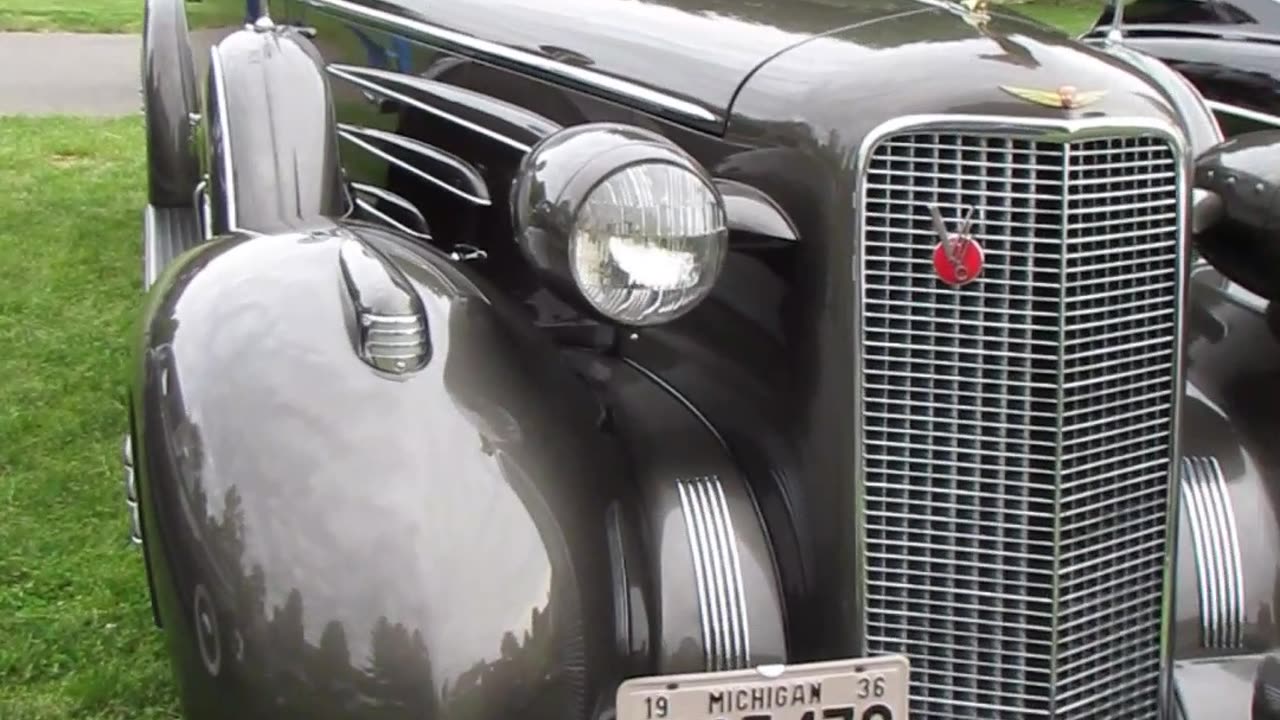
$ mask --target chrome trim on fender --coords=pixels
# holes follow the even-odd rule
[[[1206,99],[1205,103],[1213,111],[1235,116],[1259,123],[1280,127],[1280,117],[1266,113],[1219,101]]]
[[[219,144],[223,153],[222,172],[222,180],[225,197],[228,231],[238,231],[236,199],[233,167],[230,165],[232,157],[228,116],[229,111],[219,46],[215,45],[210,48],[210,72],[218,105]]]
[[[348,308],[354,322],[354,343],[358,356],[372,367],[393,375],[405,375],[423,369],[431,357],[431,348],[426,315],[421,301],[404,275],[396,266],[361,240],[348,236],[339,247],[340,274],[350,301]]]
[[[347,124],[338,124],[338,132],[340,137],[389,163],[393,164],[434,185],[473,204],[486,207],[492,204],[485,181],[475,169],[463,159],[417,140],[386,131]],[[464,187],[460,187],[430,172],[423,166],[407,162],[393,153],[374,144],[375,142],[385,143],[415,155],[421,160],[452,172]]]
[[[485,40],[421,20],[408,18],[347,0],[303,0],[306,4],[321,10],[357,18],[381,28],[401,32],[408,32],[417,39],[447,52],[470,56],[480,60],[555,81],[596,94],[628,99],[645,109],[691,121],[719,124],[724,120],[704,107],[636,83],[586,68],[571,65],[534,53]]]
[[[676,481],[694,567],[707,671],[748,668],[750,655],[749,621],[737,542],[726,498],[720,480],[714,476]]]
[[[134,470],[134,456],[131,436],[126,434],[123,440],[121,451],[121,460],[125,493],[125,502],[129,519],[130,541],[135,545],[141,545],[143,541],[141,527],[140,513],[136,482],[136,474]]]
[[[337,78],[353,84],[369,92],[404,103],[465,129],[488,138],[522,153],[531,151],[532,144],[493,129],[449,111],[400,90],[411,90],[441,99],[447,93],[460,96],[448,99],[459,104],[469,99],[474,102],[482,99],[493,105],[505,105],[502,101],[436,81],[411,75],[381,69],[339,64],[331,64],[326,67],[327,72]],[[552,132],[550,121],[513,107],[507,113],[522,112],[529,125],[542,124],[536,131],[528,127],[523,128],[532,136],[540,135],[544,137]],[[474,99],[460,97],[465,93],[471,95]]]
[[[1243,568],[1236,520],[1224,473],[1215,457],[1184,457],[1182,463],[1181,483],[1183,506],[1189,519],[1198,583],[1203,647],[1218,649],[1239,649],[1243,647],[1243,632],[1246,619]]]
[[[377,186],[361,183],[351,183],[351,187],[354,192],[354,202],[356,206],[390,226],[416,238],[429,241],[432,237],[425,219],[421,212],[410,202],[397,194]],[[377,209],[374,204],[364,199],[361,195],[368,195],[379,200],[393,205],[412,216],[426,231],[414,229],[397,220]]]

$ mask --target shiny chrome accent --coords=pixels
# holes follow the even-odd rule
[[[1213,457],[1185,457],[1182,462],[1181,484],[1183,507],[1190,524],[1198,581],[1203,643],[1205,648],[1224,649],[1242,649],[1246,616],[1243,569],[1237,524],[1225,477],[1218,460]]]
[[[861,432],[856,439],[860,585],[866,602],[862,633],[868,654],[903,653],[912,661],[913,720],[992,717],[1153,720],[1166,717],[1171,701],[1169,629],[1179,430],[1190,169],[1184,138],[1174,126],[1143,118],[1034,119],[992,116],[916,116],[887,122],[869,134],[858,153],[855,341]],[[934,237],[926,207],[931,203],[953,209],[976,205],[975,230],[987,242],[984,277],[961,293],[939,285],[930,267]]]
[[[222,186],[225,196],[228,230],[239,231],[234,174],[231,162],[233,156],[231,147],[228,114],[229,110],[224,75],[219,48],[215,45],[210,48],[210,71],[218,108],[218,140],[223,154],[222,171]]]
[[[430,356],[430,348],[426,316],[421,301],[405,276],[385,257],[355,237],[349,237],[342,242],[339,251],[341,275],[350,300],[354,323],[354,341],[357,353],[369,365],[385,372],[399,375],[413,372],[425,366]]]
[[[333,76],[356,85],[377,98],[390,98],[423,111],[460,127],[498,142],[524,154],[528,152],[537,141],[561,128],[556,123],[526,110],[483,94],[430,79],[382,69],[348,65],[332,64],[325,69]],[[471,111],[496,120],[500,119],[512,128],[510,132],[502,132],[441,107],[447,103],[453,105],[460,111]],[[426,96],[436,102],[429,102],[419,95]],[[523,139],[516,137],[513,132],[523,134]]]
[[[1219,101],[1206,99],[1205,103],[1213,111],[1236,116],[1255,122],[1280,127],[1280,116],[1274,115]]]
[[[449,257],[456,262],[467,262],[483,260],[488,258],[487,252],[470,244],[462,243],[457,243],[449,253]]]
[[[361,183],[350,183],[355,193],[355,205],[370,215],[406,234],[419,239],[428,241],[432,239],[426,220],[418,208],[398,194],[377,186]],[[414,217],[419,229],[410,227],[381,211],[371,202],[364,199],[361,195],[371,196],[377,200],[391,204]]]
[[[699,605],[707,670],[728,670],[748,667],[750,654],[749,620],[736,536],[721,482],[715,476],[676,481],[690,549],[692,553]]]
[[[1113,12],[1112,22],[1105,35],[1106,42],[1111,45],[1117,45],[1122,44],[1124,39],[1123,26],[1124,7],[1125,3],[1123,0],[1108,0],[1108,4],[1111,8]]]
[[[141,545],[143,541],[140,516],[139,504],[134,467],[134,456],[131,436],[127,433],[123,439],[121,451],[121,460],[125,493],[125,501],[129,519],[129,525],[130,541],[136,545]]]
[[[203,239],[199,225],[200,220],[196,212],[187,207],[159,207],[149,204],[144,208],[143,238],[142,281],[144,290],[150,289],[164,270],[178,256],[200,243]]]
[[[400,35],[405,35],[447,52],[459,54],[590,92],[629,100],[644,109],[673,118],[717,125],[725,120],[702,106],[641,85],[587,68],[572,65],[520,49],[485,40],[417,19],[408,18],[350,0],[302,0],[319,10],[345,16]]]
[[[486,207],[492,204],[485,181],[471,165],[461,158],[417,140],[386,131],[339,123],[338,130],[340,137],[386,161],[397,166],[434,185],[473,204]],[[410,163],[375,143],[382,143],[415,155],[420,164]],[[452,173],[456,182],[450,182],[427,170],[429,166]]]
[[[793,243],[799,239],[799,231],[791,219],[776,201],[761,190],[741,182],[716,177],[712,182],[723,197],[729,230],[736,232],[747,232]]]
[[[199,230],[201,237],[205,240],[212,239],[212,213],[210,205],[208,190],[208,179],[205,175],[197,184],[193,191],[193,205],[196,209],[200,226]]]
[[[1191,229],[1194,234],[1202,233],[1217,224],[1223,217],[1225,208],[1222,198],[1216,192],[1194,187],[1192,197],[1192,225]]]

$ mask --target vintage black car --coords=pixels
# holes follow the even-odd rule
[[[1119,17],[1109,4],[1093,28],[1083,37],[1087,42],[1106,41],[1108,36],[1122,35],[1126,46],[1159,59],[1188,78],[1200,91],[1228,137],[1247,132],[1280,128],[1280,3],[1275,0],[1136,0],[1120,5]]]
[[[276,5],[211,49],[206,76],[197,79],[181,0],[147,0],[143,65],[149,164],[141,310],[124,451],[129,512],[188,718],[282,719],[829,720],[997,718],[1242,720],[1275,712],[1280,636],[1280,347],[1271,302],[1280,297],[1280,132],[1224,133],[1187,76],[1113,35],[1083,43],[999,7],[929,0],[308,0]]]

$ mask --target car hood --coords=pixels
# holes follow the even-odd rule
[[[889,19],[871,26],[830,33],[782,53],[757,70],[736,96],[728,135],[757,144],[759,136],[773,136],[797,127],[802,138],[840,136],[844,141],[856,143],[875,126],[906,116],[939,115],[1039,118],[1045,120],[1120,118],[1125,122],[1147,119],[1181,129],[1182,120],[1163,91],[1151,78],[1104,49],[1089,46],[1026,18],[996,13],[988,21],[939,7],[905,17]],[[1095,99],[1085,107],[1069,110],[1057,106],[1057,89],[1069,86]]]
[[[722,132],[735,92],[754,69],[777,54],[819,36],[884,18],[923,11],[930,7],[920,0],[536,0],[468,0],[462,1],[398,0],[375,3],[442,28],[575,66],[638,85],[701,108],[702,129]]]

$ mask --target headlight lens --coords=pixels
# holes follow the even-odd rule
[[[574,280],[590,304],[605,316],[630,325],[650,325],[669,321],[692,309],[709,293],[721,269],[727,251],[728,233],[724,207],[717,193],[698,175],[674,164],[648,163],[629,166],[607,177],[592,190],[578,210],[570,235],[569,258]]]

